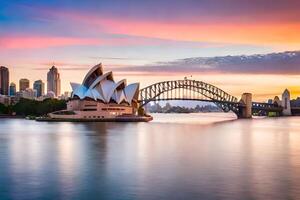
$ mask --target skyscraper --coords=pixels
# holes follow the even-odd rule
[[[9,72],[8,68],[7,68],[3,66],[1,66],[0,69],[0,94],[4,95],[8,95],[9,85]]]
[[[44,95],[44,82],[43,84],[42,80],[38,80],[36,81],[35,81],[33,85],[33,90],[34,88],[37,92],[37,97],[39,97],[43,95]]]
[[[9,96],[15,96],[16,94],[16,84],[12,82],[10,85],[9,90]]]
[[[28,88],[29,88],[30,83],[28,79],[24,78],[22,79],[20,79],[19,84],[19,91],[24,91]]]
[[[54,66],[53,65],[47,74],[47,92],[53,91],[56,96],[59,96],[61,92],[60,93],[61,85],[60,74],[58,73],[58,69]]]

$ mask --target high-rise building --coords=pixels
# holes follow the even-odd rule
[[[44,95],[44,84],[42,80],[39,80],[35,81],[33,85],[33,90],[34,88],[37,92],[37,97],[39,97],[43,95]]]
[[[8,95],[9,85],[9,72],[8,68],[7,68],[3,66],[1,66],[0,69],[0,94],[4,95]]]
[[[24,91],[28,88],[29,88],[30,83],[28,79],[24,78],[22,79],[20,79],[19,84],[19,91]]]
[[[16,94],[16,84],[12,82],[10,85],[9,90],[9,96],[15,96]]]
[[[59,96],[61,92],[61,85],[60,74],[58,73],[58,69],[54,66],[53,65],[47,74],[47,92],[53,91],[56,96]]]

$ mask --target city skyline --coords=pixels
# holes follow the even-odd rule
[[[31,80],[28,79],[23,77],[18,80],[18,88],[17,85],[14,81],[10,81],[10,75],[9,68],[8,68],[4,66],[0,66],[0,95],[13,96],[23,95],[22,94],[22,93],[27,91],[31,91],[36,93],[35,97],[37,98],[40,97],[50,95],[49,92],[53,92],[53,94],[57,97],[58,97],[67,93],[69,92],[65,90],[62,94],[60,84],[61,80],[60,79],[60,75],[57,68],[53,65],[49,70],[47,74],[47,93],[45,93],[45,84],[43,80],[41,79],[35,80],[31,85]]]
[[[259,63],[255,61],[255,65],[246,65],[242,63],[233,63],[235,67],[227,66],[223,63],[216,65],[203,65],[202,61],[191,67],[189,58],[203,58],[212,57],[263,54],[299,50],[300,46],[299,33],[300,21],[300,15],[298,11],[299,2],[292,0],[287,1],[265,2],[257,1],[253,2],[232,0],[224,2],[204,1],[165,1],[161,2],[119,1],[111,3],[107,2],[88,1],[83,4],[79,2],[57,1],[31,1],[1,2],[0,17],[0,24],[3,28],[0,32],[0,55],[1,65],[8,67],[11,73],[11,82],[18,82],[19,78],[27,77],[31,82],[41,79],[46,83],[46,75],[49,68],[54,65],[60,70],[62,91],[71,91],[70,82],[78,82],[91,66],[101,62],[108,71],[113,70],[117,79],[125,76],[131,82],[140,82],[142,87],[160,81],[181,79],[192,75],[193,79],[205,81],[220,86],[233,95],[238,96],[245,91],[252,92],[256,100],[264,100],[272,96],[280,94],[285,88],[289,88],[294,98],[300,94],[298,78],[300,78],[299,62],[295,65],[282,59],[276,65],[269,65],[265,67],[264,62]],[[294,59],[299,59],[299,52],[295,51],[297,55]]]

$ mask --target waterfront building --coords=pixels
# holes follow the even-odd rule
[[[30,81],[28,79],[24,78],[23,78],[19,80],[19,90],[20,92],[25,91],[28,87],[29,89]]]
[[[270,104],[274,103],[273,102],[273,99],[268,99],[267,103]]]
[[[138,109],[139,83],[135,83],[128,85],[125,79],[115,82],[112,72],[103,73],[103,72],[101,63],[92,68],[86,75],[81,84],[75,83],[70,83],[73,91],[70,99],[67,103],[67,110],[57,111],[48,115],[53,119],[66,119],[89,120],[104,120],[111,119],[109,120],[125,119],[137,119]],[[153,119],[149,117],[148,120]]]
[[[53,99],[57,97],[55,96],[54,92],[50,91],[51,92],[47,92],[47,94],[45,94],[36,98],[37,101],[44,101],[46,99]]]
[[[33,100],[37,98],[37,91],[35,89],[27,88],[21,92],[21,97],[27,99],[31,99]]]
[[[52,66],[47,74],[47,92],[51,92],[50,91],[54,92],[55,96],[59,96],[61,92],[61,85],[60,74],[58,73],[58,69],[54,66]]]
[[[50,99],[48,98],[53,99],[56,97],[54,92],[52,91],[48,91],[50,92],[46,92],[48,93],[42,97],[44,97],[44,99]]]
[[[281,104],[283,108],[283,114],[284,116],[288,116],[291,115],[291,107],[290,98],[290,94],[289,90],[286,89],[283,93],[282,96],[282,104]]]
[[[8,68],[7,68],[3,66],[1,66],[0,69],[0,94],[4,95],[8,95],[9,91],[9,72]]]
[[[22,97],[22,93],[23,92],[20,91],[16,92],[15,96],[18,100],[19,99]]]
[[[291,100],[291,107],[300,107],[300,97],[296,97],[298,98]]]
[[[9,96],[15,96],[16,94],[16,84],[12,82],[9,87]]]
[[[63,92],[65,93],[60,96],[59,95],[59,99],[63,100],[67,100],[71,97],[71,93],[69,92]]]
[[[6,95],[1,95],[0,93],[0,104],[2,104],[6,105],[6,106],[11,104],[11,98],[10,97]]]
[[[38,80],[36,81],[35,81],[33,85],[33,90],[34,88],[37,92],[37,97],[43,96],[44,94],[44,87],[45,87],[43,82],[42,80]]]
[[[68,91],[65,91],[64,94],[64,96],[69,98],[70,96],[71,98],[72,93]]]

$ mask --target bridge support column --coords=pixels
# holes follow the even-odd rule
[[[287,89],[283,92],[282,97],[282,104],[283,110],[282,114],[285,116],[290,116],[291,114],[290,96],[290,93]]]
[[[241,102],[243,105],[244,106],[240,106],[239,111],[239,112],[238,118],[252,118],[252,94],[250,93],[244,93],[241,98]]]

